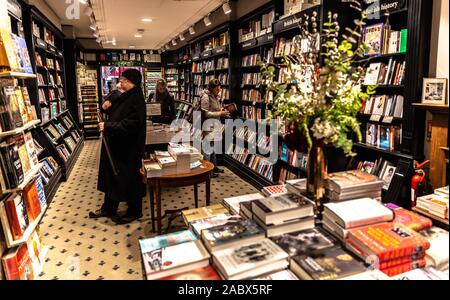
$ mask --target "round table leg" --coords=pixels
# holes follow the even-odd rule
[[[211,194],[210,196],[211,190],[211,174],[209,174],[206,181],[206,205],[209,206],[210,206],[210,198]]]
[[[148,184],[149,195],[150,199],[150,209],[151,217],[152,233],[155,233],[155,199],[154,190],[152,184]]]
[[[194,194],[195,208],[198,208],[199,207],[198,194],[198,186],[196,183],[194,186]]]

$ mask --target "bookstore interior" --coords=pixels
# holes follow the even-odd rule
[[[159,1],[129,0],[118,8],[117,1],[95,0],[0,0],[0,281],[17,280],[449,280],[449,189],[448,0],[237,0]]]

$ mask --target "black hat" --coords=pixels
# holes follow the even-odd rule
[[[140,72],[138,70],[134,69],[128,69],[122,73],[122,77],[126,78],[128,80],[132,83],[137,86],[140,86],[142,83],[142,76]]]

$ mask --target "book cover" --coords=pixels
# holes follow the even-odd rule
[[[399,48],[401,53],[406,53],[407,51],[407,47],[408,33],[408,29],[402,29],[400,32],[400,46]]]
[[[215,217],[214,217],[195,221],[191,223],[191,227],[195,233],[199,236],[201,235],[202,230],[217,227],[217,226],[232,225],[242,221],[242,217],[238,215],[220,215]]]
[[[254,193],[256,194],[252,194],[235,197],[229,198],[225,198],[223,201],[224,206],[225,206],[229,209],[231,213],[238,215],[239,215],[240,207],[240,203],[242,202],[246,202],[250,201],[264,198],[264,196],[259,193]]]
[[[425,267],[427,262],[423,259],[419,260],[418,260],[404,264],[384,269],[381,269],[381,271],[390,277],[394,277],[394,276],[408,272],[416,269],[420,269]]]
[[[288,191],[285,185],[275,185],[277,186],[264,187],[262,191],[264,195],[268,196],[266,197],[271,197],[283,195],[288,194]]]
[[[25,187],[22,193],[23,198],[25,203],[27,213],[30,221],[33,221],[37,219],[41,213],[41,206],[38,192],[37,187],[35,181],[34,181]]]
[[[376,200],[369,198],[360,199],[336,203],[328,203],[324,205],[324,215],[335,222],[343,228],[347,229],[374,224],[391,221],[394,219],[394,215],[391,210],[380,203]]]
[[[33,280],[34,278],[32,263],[28,252],[28,248],[26,243],[10,250],[2,259],[6,277],[9,280]]]
[[[3,29],[0,29],[0,67],[1,72],[5,71],[20,72],[19,66],[19,62],[17,61],[17,57],[15,52],[16,46],[13,41],[11,33]]]
[[[191,269],[195,268],[194,266],[204,267],[208,265],[210,256],[200,241],[196,241],[188,242],[143,253],[144,268],[148,279],[150,280],[172,275],[179,273],[176,271],[186,271],[184,267]]]
[[[427,265],[432,266],[440,270],[448,268],[449,262],[449,232],[443,229],[436,227],[431,227],[431,228],[420,231],[420,234],[426,238],[430,243],[430,248],[426,252],[426,257]]]
[[[17,49],[19,52],[21,62],[21,66],[23,70],[23,72],[29,74],[33,74],[33,68],[31,62],[30,57],[25,39],[21,37],[14,35],[17,45]]]
[[[389,151],[392,147],[391,142],[391,129],[389,126],[385,126],[383,125],[381,126],[380,127],[380,134],[379,147],[381,148]]]
[[[424,252],[430,248],[430,243],[422,236],[418,233],[401,224],[395,223],[384,223],[350,230],[348,238],[356,247],[369,255],[373,255],[377,256],[379,261],[383,262],[402,257]]]
[[[25,144],[24,136],[22,135],[18,135],[20,136],[16,136],[13,140],[14,142],[17,146],[20,159],[23,171],[23,174],[28,174],[31,169],[30,159],[27,148]]]
[[[217,204],[212,206],[195,209],[187,210],[182,212],[183,217],[187,225],[188,225],[192,222],[198,220],[213,217],[218,215],[227,214],[228,214],[228,210],[222,205],[221,204]]]
[[[220,276],[217,273],[211,266],[201,268],[192,270],[176,274],[171,276],[160,278],[158,280],[170,281],[173,280],[204,281],[216,281],[221,280]]]
[[[2,127],[3,131],[9,131],[23,126],[23,121],[14,87],[4,87],[2,95],[6,110],[7,114],[5,120],[2,120]],[[3,118],[3,111],[2,116]]]
[[[381,69],[382,63],[371,63],[368,68],[364,79],[364,85],[377,85],[379,76]]]
[[[386,100],[385,96],[376,96],[376,98],[373,109],[372,114],[375,115],[383,115],[385,104],[385,100]]]
[[[213,254],[214,263],[216,264],[223,275],[229,280],[240,279],[253,278],[275,271],[284,269],[288,264],[287,260],[288,256],[281,248],[271,241],[267,239],[260,241],[260,242],[245,244],[232,248],[224,249]],[[261,270],[261,267],[269,266],[274,263],[276,263],[275,270],[268,270],[270,271]]]
[[[19,149],[17,144],[9,144],[7,148],[7,150],[9,155],[9,159],[8,163],[10,164],[9,172],[11,173],[10,176],[12,176],[12,182],[16,184],[12,187],[14,188],[21,184],[24,180],[25,173],[24,175],[22,164],[19,153]]]
[[[382,182],[378,177],[358,170],[350,170],[352,171],[347,171],[335,173],[330,174],[327,183],[329,189],[335,191],[339,193],[347,189],[368,189],[377,187],[381,188]]]
[[[231,242],[242,240],[253,237],[258,236],[258,235],[264,237],[265,235],[264,231],[252,220],[241,220],[236,222],[232,222],[227,224],[214,227],[201,231],[202,239],[208,247],[210,249],[227,244]]]
[[[320,250],[326,248],[330,248],[335,246],[336,240],[322,230],[318,228],[313,229],[291,233],[271,238],[271,240],[283,249],[290,257],[307,254],[311,251]]]
[[[379,126],[375,124],[367,124],[366,137],[366,142],[368,145],[377,146],[378,144],[379,137],[378,133],[379,131]]]
[[[142,253],[150,252],[155,250],[172,246],[183,243],[197,240],[196,235],[190,230],[182,231],[165,235],[158,236],[153,238],[143,239],[139,241],[140,248]]]
[[[27,152],[28,153],[29,163],[31,167],[32,168],[36,167],[39,163],[38,159],[37,150],[36,151],[34,140],[32,136],[31,132],[28,132],[24,134],[24,140]]]
[[[383,36],[383,32],[384,24],[382,23],[378,23],[380,24],[376,24],[369,26],[364,27],[363,42],[367,47],[365,55],[368,56],[376,56],[381,54],[382,48]]]
[[[18,107],[22,118],[22,122],[23,124],[27,124],[28,122],[28,113],[24,98],[23,97],[22,91],[20,87],[16,87],[15,90]]]
[[[407,210],[392,203],[387,203],[386,206],[394,212],[395,217],[393,223],[400,223],[404,225],[417,232],[419,232],[423,230],[430,229],[433,225],[431,220],[414,212]]]
[[[336,280],[362,273],[367,270],[364,265],[342,249],[337,247],[332,248],[326,248],[309,253],[304,255],[296,256],[292,258],[291,268],[295,274],[301,278],[299,279],[312,280]]]
[[[14,241],[19,240],[23,235],[29,224],[28,214],[27,213],[25,204],[23,199],[20,195],[16,194],[12,194],[5,202],[5,207],[9,224],[10,226],[12,236]]]
[[[47,200],[45,192],[45,189],[43,181],[42,176],[36,176],[35,181],[36,186],[39,198],[41,209],[41,211],[44,211],[47,207]]]

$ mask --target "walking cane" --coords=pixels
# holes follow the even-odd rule
[[[111,155],[110,148],[108,142],[105,137],[103,131],[100,131],[100,136],[102,140],[103,144],[104,147],[106,152],[114,175],[117,176],[118,174],[118,172]],[[98,110],[98,117],[100,122],[104,122],[104,120],[100,112]]]

